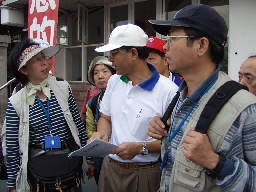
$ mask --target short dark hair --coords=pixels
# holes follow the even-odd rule
[[[152,52],[150,51],[157,53],[163,60],[165,57],[165,53],[162,52],[156,49],[150,48],[149,47],[149,52]]]
[[[8,58],[8,66],[10,67],[15,78],[24,85],[28,83],[28,79],[27,76],[18,71],[19,66],[18,63],[19,58],[22,54],[23,51],[27,48],[32,45],[36,45],[37,44],[27,38],[25,39],[24,39],[20,42],[14,46],[14,47],[10,53],[9,57]],[[24,67],[26,67],[25,65]]]
[[[184,30],[187,36],[195,36],[193,37],[189,37],[188,40],[188,46],[191,46],[193,44],[194,40],[198,39],[202,37],[206,37],[208,39],[210,47],[210,56],[212,60],[215,64],[218,64],[223,60],[224,56],[224,47],[221,45],[220,45],[214,40],[208,36],[201,32],[197,30],[192,28],[188,28],[184,27]]]
[[[145,47],[128,46],[124,46],[120,48],[127,50],[128,51],[133,48],[137,49],[139,58],[142,59],[147,59],[149,55],[149,48],[145,46]]]

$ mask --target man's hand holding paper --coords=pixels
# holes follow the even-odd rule
[[[122,143],[119,147],[115,149],[112,153],[117,155],[124,160],[129,160],[133,159],[136,155],[141,154],[142,150],[142,143],[134,142],[126,142]]]
[[[101,140],[97,138],[95,138],[89,143],[83,147],[75,151],[70,153],[69,156],[69,157],[74,156],[78,156],[95,157],[103,157],[111,153],[112,153],[112,151],[118,147],[118,146],[111,144],[105,141]]]

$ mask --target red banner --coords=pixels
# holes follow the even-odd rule
[[[32,39],[41,39],[48,42],[51,45],[56,45],[57,34],[58,14],[59,4],[59,0],[29,0],[28,17],[28,37]],[[53,58],[53,62],[51,71],[53,75],[54,74],[54,70],[55,58]]]

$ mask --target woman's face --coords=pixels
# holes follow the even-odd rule
[[[112,72],[111,71],[106,65],[102,64],[99,64],[95,66],[93,72],[93,77],[96,87],[102,90],[105,90],[106,89],[109,78],[112,76]]]
[[[49,65],[49,60],[45,58],[44,54],[40,52],[29,60],[26,65],[26,66],[20,69],[20,72],[27,76],[28,79],[32,84],[37,85],[39,84],[48,77],[49,71],[50,70]]]

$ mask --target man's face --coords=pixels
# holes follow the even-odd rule
[[[131,66],[129,65],[129,61],[128,52],[130,52],[126,50],[121,48],[120,48],[110,51],[110,56],[108,58],[109,61],[112,62],[112,66],[115,68],[116,72],[116,74],[121,75],[126,75],[130,73],[130,70]]]
[[[167,62],[169,66],[169,70],[173,72],[178,72],[182,74],[184,72],[188,71],[193,64],[194,60],[193,53],[193,44],[189,47],[187,44],[187,38],[179,37],[175,38],[169,37],[167,42],[164,47],[164,50],[166,50],[166,54],[165,55],[167,59]],[[169,36],[187,36],[183,28],[179,27],[174,27],[169,31]]]
[[[256,95],[256,57],[253,57],[248,59],[243,62],[240,68],[239,75],[239,83],[248,87],[249,91],[255,95]]]
[[[162,58],[159,54],[154,51],[150,51],[149,55],[146,61],[149,63],[150,63],[155,66],[159,73],[162,75],[164,74],[167,69],[168,72],[168,66],[167,66],[165,58]]]

